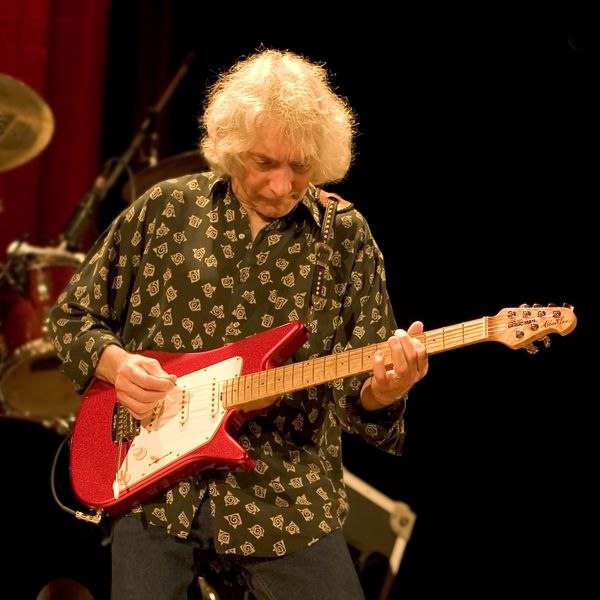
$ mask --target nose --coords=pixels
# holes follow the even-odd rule
[[[278,197],[284,197],[290,195],[293,188],[293,182],[294,174],[292,169],[288,166],[283,166],[277,169],[272,172],[269,184],[269,186],[274,195]]]

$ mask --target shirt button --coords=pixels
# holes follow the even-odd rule
[[[239,239],[245,239],[245,235],[244,233],[240,233],[239,235]]]

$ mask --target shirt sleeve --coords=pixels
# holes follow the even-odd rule
[[[352,252],[341,252],[340,273],[347,283],[340,322],[344,324],[335,331],[334,352],[345,351],[387,341],[397,328],[393,308],[387,291],[384,258],[366,222],[360,213],[356,213],[357,226],[351,244],[344,243]],[[372,445],[393,454],[401,454],[404,438],[404,415],[407,397],[383,409],[374,411],[365,411],[360,404],[360,390],[364,381],[371,373],[363,374],[332,382],[336,414],[343,429],[349,433],[359,435]]]
[[[49,321],[52,342],[62,363],[60,370],[72,380],[77,390],[84,391],[92,381],[98,361],[104,349],[111,344],[121,345],[120,338],[121,328],[120,319],[130,300],[130,282],[133,278],[132,270],[139,259],[144,234],[142,227],[145,204],[142,197],[117,217],[106,231],[93,245],[82,264],[49,312]]]

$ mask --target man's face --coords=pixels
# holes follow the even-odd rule
[[[252,148],[241,155],[242,170],[241,175],[232,177],[233,191],[244,206],[268,219],[274,219],[287,215],[304,195],[314,173],[314,167],[301,158],[301,153],[290,148],[280,134],[267,127],[262,137]]]

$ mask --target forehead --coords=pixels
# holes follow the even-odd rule
[[[288,136],[284,134],[279,130],[272,126],[266,126],[258,129],[258,134],[254,142],[249,149],[249,153],[258,154],[279,161],[297,161],[302,159],[304,155],[301,149],[294,147]]]

